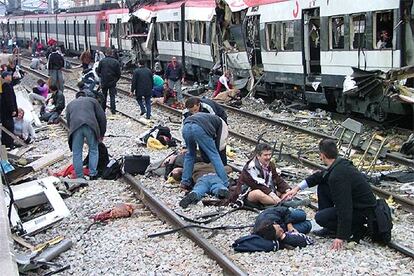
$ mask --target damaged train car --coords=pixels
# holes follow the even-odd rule
[[[260,68],[263,79],[258,86],[259,94],[274,97],[301,98],[311,104],[324,104],[341,113],[353,112],[363,114],[367,117],[379,121],[384,121],[388,115],[402,115],[411,114],[412,119],[413,106],[412,102],[391,97],[401,93],[396,82],[387,79],[386,72],[405,66],[413,66],[413,0],[385,0],[358,2],[352,1],[318,1],[298,0],[296,1],[266,1],[275,2],[248,8],[246,21],[260,29],[259,33],[247,32],[247,41],[255,41],[251,51],[262,58],[251,66]],[[344,81],[346,76],[353,78],[359,93],[344,93]],[[260,46],[256,45],[260,40]]]

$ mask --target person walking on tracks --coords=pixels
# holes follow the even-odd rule
[[[181,188],[187,190],[191,189],[192,184],[191,181],[196,155],[197,144],[204,153],[205,153],[212,164],[218,177],[222,180],[224,186],[228,186],[228,178],[222,161],[218,152],[223,149],[227,141],[228,129],[226,124],[219,116],[206,113],[199,112],[185,119],[183,125],[182,134],[187,146],[187,151],[184,158],[184,166],[181,184]]]
[[[116,108],[115,97],[117,92],[116,85],[121,76],[121,71],[119,62],[112,56],[112,52],[109,48],[106,53],[106,57],[100,61],[96,71],[98,75],[101,79],[101,84],[102,90],[104,97],[104,101],[102,105],[103,110],[106,111],[106,105],[108,93],[109,90],[110,100],[110,105],[111,113],[114,114],[116,113]]]
[[[63,77],[62,70],[64,67],[65,62],[63,57],[58,51],[57,47],[52,47],[52,53],[49,55],[48,60],[48,69],[51,82],[50,83],[51,86],[54,85],[57,87],[59,91],[63,92],[64,90],[64,81]]]
[[[172,57],[171,61],[167,66],[165,73],[165,79],[168,83],[168,86],[172,89],[177,93],[177,99],[180,103],[181,102],[183,101],[183,97],[181,89],[182,82],[184,82],[184,70],[181,64],[177,62],[177,61],[176,57]]]
[[[146,114],[146,118],[150,120],[151,112],[151,100],[153,85],[153,74],[149,68],[144,67],[144,61],[140,60],[138,64],[139,67],[134,70],[131,87],[131,95],[135,92],[137,102],[140,106],[141,114],[142,115]],[[145,101],[145,107],[143,101],[143,97]]]
[[[106,131],[107,123],[105,113],[96,99],[90,97],[86,97],[85,93],[83,91],[76,93],[76,99],[69,103],[66,109],[66,117],[69,129],[69,146],[73,153],[73,164],[77,178],[84,178],[83,170],[82,151],[85,138],[89,148],[89,162],[88,167],[90,171],[89,175],[91,180],[95,180],[97,177],[97,169],[99,156],[98,147],[98,141],[102,141]]]
[[[308,177],[297,186],[283,196],[282,199],[294,197],[298,191],[317,185],[318,205],[319,209],[315,216],[316,222],[324,228],[314,232],[316,236],[335,237],[331,248],[337,250],[342,248],[345,240],[359,241],[366,234],[368,229],[364,226],[375,214],[376,199],[369,184],[363,174],[349,161],[338,156],[338,150],[334,141],[329,139],[323,139],[319,144],[320,157],[323,163],[328,167],[326,170],[317,172]]]

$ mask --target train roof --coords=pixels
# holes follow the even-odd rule
[[[228,5],[232,12],[235,12],[243,10],[247,8],[252,7],[269,4],[277,3],[282,2],[291,1],[293,0],[224,0]]]

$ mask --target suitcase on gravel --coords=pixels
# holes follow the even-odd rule
[[[124,159],[124,172],[132,175],[136,175],[139,174],[144,175],[147,168],[150,164],[150,157],[146,155],[133,155],[129,156],[125,156]]]

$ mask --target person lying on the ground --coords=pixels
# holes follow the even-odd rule
[[[246,163],[238,179],[238,184],[242,191],[242,194],[247,195],[245,199],[246,203],[250,203],[266,205],[275,205],[281,203],[281,198],[286,192],[290,191],[290,187],[281,177],[276,170],[276,165],[271,161],[272,153],[272,148],[269,144],[261,143],[255,147],[255,156]]]
[[[230,90],[220,93],[212,99],[214,100],[214,101],[222,104],[226,104],[231,102],[233,101],[237,101],[241,99],[240,92],[240,90],[234,89],[230,89]]]
[[[14,134],[19,137],[25,141],[25,143],[31,143],[36,137],[33,127],[30,121],[24,118],[24,111],[22,108],[18,108],[18,113],[17,117],[14,118]]]
[[[228,198],[229,192],[228,187],[228,182],[226,183],[221,180],[216,173],[214,166],[211,164],[207,164],[203,162],[195,163],[192,178],[195,184],[191,192],[186,195],[178,204],[183,208],[187,208],[191,204],[195,204],[203,198],[206,194],[210,194],[222,199]],[[228,174],[231,172],[231,168],[229,166],[225,166],[226,173]]]
[[[43,121],[48,122],[48,124],[58,123],[58,119],[60,115],[65,107],[65,98],[62,92],[58,90],[57,86],[56,85],[52,85],[48,88],[52,94],[46,102],[47,105],[51,101],[54,105],[53,109],[46,111],[46,107],[42,107],[40,114],[40,119]]]
[[[365,225],[371,221],[375,214],[376,199],[366,178],[349,160],[344,159],[339,156],[335,141],[328,139],[322,139],[319,144],[320,157],[323,163],[328,167],[326,170],[317,172],[308,177],[297,186],[282,196],[282,199],[288,199],[296,195],[299,191],[309,187],[317,186],[318,204],[318,211],[315,216],[316,223],[325,228],[319,231],[314,231],[315,235],[327,237],[335,237],[331,249],[338,250],[343,247],[344,241],[349,240],[359,242],[360,239],[367,235],[368,230]]]
[[[297,209],[288,210],[290,208],[282,207],[275,207],[264,210],[257,218],[252,233],[258,235],[267,240],[275,241],[279,241],[279,249],[297,247],[301,247],[301,248],[314,243],[312,239],[304,234],[309,233],[312,227],[310,221],[306,220],[306,214],[303,210]]]
[[[33,88],[31,93],[29,94],[29,98],[31,102],[31,103],[35,103],[37,101],[44,105],[46,100],[48,96],[49,88],[47,84],[41,79],[40,78],[37,82],[37,86]]]

